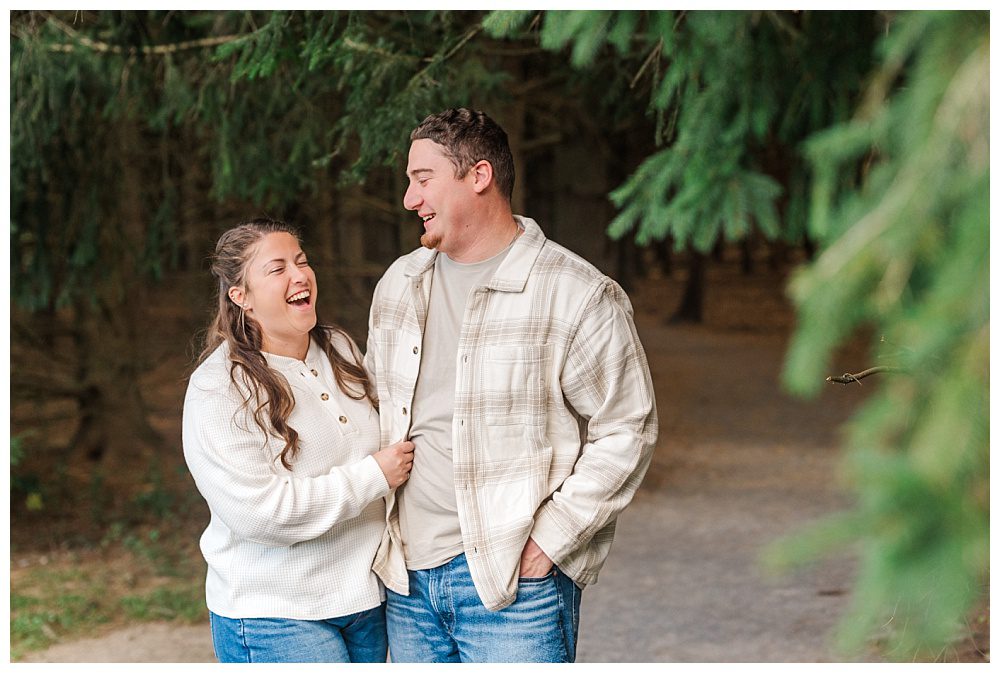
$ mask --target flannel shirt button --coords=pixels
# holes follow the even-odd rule
[[[407,408],[405,407],[402,408],[402,413],[404,416],[407,415]]]
[[[318,377],[318,371],[315,369],[310,369],[311,372],[314,377]]]
[[[413,349],[413,354],[418,354],[419,350],[420,349],[416,346],[414,346]]]
[[[327,401],[329,399],[329,395],[325,392],[320,395],[320,396],[323,401]]]
[[[339,421],[343,424],[346,424],[348,421],[347,417],[342,415],[339,417]]]

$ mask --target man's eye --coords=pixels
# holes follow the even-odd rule
[[[309,266],[309,262],[308,261],[303,259],[298,262],[298,266],[302,267]]]
[[[277,273],[280,273],[283,269],[283,267],[276,267],[271,269],[268,273],[269,275]]]

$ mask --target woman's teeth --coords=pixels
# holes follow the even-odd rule
[[[286,300],[287,303],[295,303],[306,302],[310,296],[310,292],[307,290],[305,290],[300,292],[293,295]]]

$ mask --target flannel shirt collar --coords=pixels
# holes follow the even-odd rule
[[[544,233],[533,219],[514,214],[515,220],[524,232],[515,241],[510,251],[487,286],[488,288],[499,291],[516,292],[523,291],[533,266],[546,240]],[[409,277],[420,277],[431,269],[438,253],[434,250],[422,248],[413,253],[407,263],[403,274]]]

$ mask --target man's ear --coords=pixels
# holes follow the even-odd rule
[[[229,289],[228,294],[231,301],[239,307],[246,309],[250,307],[245,305],[246,296],[243,288],[234,286]]]
[[[481,160],[473,166],[471,170],[473,177],[473,186],[476,193],[483,193],[493,182],[493,167],[487,160]]]

